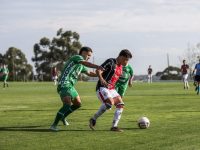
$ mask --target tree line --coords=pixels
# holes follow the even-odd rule
[[[38,42],[33,45],[33,51],[34,55],[32,58],[33,63],[34,61],[34,66],[36,70],[37,78],[37,80],[42,80],[49,81],[51,80],[51,76],[52,68],[56,66],[58,70],[62,70],[63,65],[66,60],[73,55],[78,54],[79,49],[83,46],[82,45],[80,41],[80,36],[77,32],[69,31],[71,30],[65,31],[61,28],[57,31],[55,38],[54,36],[52,39],[45,37],[41,38]],[[5,54],[0,54],[0,64],[4,64],[3,63],[7,65],[10,72],[9,76],[9,80],[14,81],[26,81],[33,80],[34,78],[33,70],[33,66],[29,64],[26,58],[24,53],[19,49],[14,47],[10,47],[6,52]],[[200,43],[195,46],[191,47],[187,49],[183,56],[180,57],[180,61],[182,62],[182,59],[186,59],[190,67],[196,63],[197,58],[199,59],[200,57],[198,57],[200,53]],[[158,74],[163,73],[161,74],[167,73],[164,71],[162,72],[158,72]],[[170,71],[170,69],[174,70],[173,66],[172,68],[168,68]]]
[[[64,31],[61,27],[57,32],[55,37],[51,39],[44,37],[39,40],[39,42],[35,43],[33,47],[34,56],[32,58],[32,62],[33,60],[35,66],[38,79],[39,80],[43,80],[47,81],[51,80],[51,72],[53,67],[57,67],[58,70],[61,70],[65,61],[70,57],[73,55],[78,54],[79,50],[82,46],[82,45],[79,40],[80,39],[80,35],[76,32],[68,31]],[[10,47],[6,52],[5,54],[0,54],[0,62],[1,64],[5,64],[7,65],[10,72],[9,79],[9,80],[14,81],[26,81],[31,80],[34,78],[33,71],[33,67],[29,64],[28,63],[24,53],[19,49],[14,47]]]

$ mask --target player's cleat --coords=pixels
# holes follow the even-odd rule
[[[93,130],[95,130],[95,128],[94,128],[96,124],[96,119],[95,121],[92,117],[89,121],[89,127]]]
[[[63,125],[68,126],[70,124],[66,121],[68,120],[63,119],[61,120],[63,123]]]
[[[57,129],[55,125],[51,125],[50,130],[55,131],[55,132],[59,131],[58,127]]]
[[[112,131],[119,132],[123,132],[123,130],[117,127],[111,127],[110,131],[111,130]]]

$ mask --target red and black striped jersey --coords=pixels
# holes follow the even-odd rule
[[[108,83],[108,87],[106,88],[111,89],[115,89],[115,85],[120,76],[121,76],[122,72],[122,65],[118,65],[116,59],[112,58],[108,59],[100,66],[102,67],[106,70],[102,73],[102,76],[107,83]],[[96,90],[97,90],[101,87],[105,87],[105,86],[101,84],[100,80],[99,79],[97,83]]]
[[[152,68],[148,68],[148,73],[149,75],[152,74],[152,70],[153,72]]]
[[[181,71],[183,75],[188,73],[189,65],[185,64],[184,63],[181,67]]]

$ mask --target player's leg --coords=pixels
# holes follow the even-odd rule
[[[150,74],[150,78],[149,81],[150,79],[149,83],[153,82],[152,81],[152,78]]]
[[[7,80],[8,80],[8,76],[6,76],[6,86],[9,87]]]
[[[109,90],[106,88],[99,88],[101,89],[97,90],[97,96],[98,98],[101,102],[102,103],[99,109],[98,110],[94,115],[94,116],[90,118],[89,123],[89,127],[93,130],[94,130],[94,126],[95,128],[97,118],[98,118],[105,112],[107,111],[105,110],[111,109],[111,108],[113,104],[113,100]]]
[[[79,96],[77,96],[72,100],[72,104],[68,110],[69,111],[66,111],[62,119],[63,124],[65,125],[69,125],[69,124],[65,118],[70,114],[76,110],[81,107],[81,100]]]
[[[69,91],[71,98],[72,105],[70,107],[64,114],[63,118],[60,120],[62,121],[64,125],[69,125],[69,124],[65,118],[70,114],[77,109],[81,107],[81,100],[79,95],[78,94],[78,93],[74,87],[71,87]]]
[[[57,84],[56,77],[57,76],[52,76],[52,80],[53,80],[55,86]]]
[[[147,82],[150,83],[150,76],[148,74],[147,78]]]
[[[194,80],[195,91],[199,90],[198,89],[198,77],[199,76],[195,75]]]
[[[89,126],[93,131],[96,124],[96,120],[105,112],[107,111],[105,110],[111,109],[112,105],[111,100],[112,102],[112,98],[110,99],[111,98],[107,99],[106,98],[105,103],[102,103],[102,104],[98,110],[94,115],[94,116],[90,118],[89,122]]]
[[[187,77],[185,73],[183,76],[184,88],[185,90],[187,87],[187,78],[186,80]]]
[[[121,118],[121,117],[123,110],[124,104],[120,96],[116,96],[118,97],[113,98],[115,106],[116,106],[116,110],[115,111],[113,120],[112,124],[111,131],[115,131],[122,132],[123,130],[118,127],[118,124]]]
[[[186,88],[189,89],[189,88],[188,75],[189,74],[186,74],[185,79],[186,84]]]
[[[186,88],[185,79],[185,75],[182,75],[182,79],[184,86],[184,90]]]
[[[56,76],[54,76],[54,85],[58,85],[57,84],[58,77]]]
[[[200,91],[200,76],[198,75],[196,75],[197,87],[197,95],[199,95]]]
[[[64,115],[69,109],[71,105],[71,97],[70,96],[66,96],[62,98],[63,104],[63,105],[58,111],[54,121],[50,128],[51,130],[58,131],[58,129],[56,128],[60,120],[63,120],[61,119],[65,116]]]
[[[7,87],[6,86],[6,82],[7,78],[5,74],[3,77],[3,88]]]
[[[59,121],[63,119],[65,114],[66,113],[68,112],[71,106],[71,100],[72,98],[71,89],[73,89],[73,87],[68,87],[64,88],[58,89],[58,93],[60,94],[61,99],[63,103],[63,105],[58,111],[54,121],[50,129],[55,131],[59,130],[56,128],[59,122]]]

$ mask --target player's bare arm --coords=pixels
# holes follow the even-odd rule
[[[128,85],[130,86],[128,87],[132,87],[133,81],[134,76],[131,76],[129,79]]]
[[[87,75],[91,77],[97,77],[97,76],[96,72],[93,72],[89,71],[85,73]]]
[[[91,68],[101,69],[103,68],[99,66],[90,62],[86,61],[81,61],[80,63],[85,66]]]

